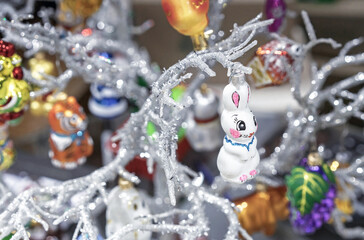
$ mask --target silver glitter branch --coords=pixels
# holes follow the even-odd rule
[[[335,47],[341,46],[331,39],[317,39],[312,26],[307,16],[307,13],[303,12],[302,14],[310,40],[307,44],[300,44],[288,39],[283,39],[278,36],[275,37],[288,42],[295,46],[296,52],[292,52],[295,61],[291,68],[287,69],[289,74],[292,93],[295,98],[301,107],[301,111],[295,114],[289,112],[287,115],[288,124],[287,129],[283,135],[282,142],[268,158],[262,160],[261,169],[261,173],[266,177],[280,173],[287,173],[299,161],[302,148],[308,144],[312,135],[318,130],[345,123],[351,117],[358,115],[361,111],[363,101],[361,101],[364,91],[360,91],[356,94],[348,91],[353,87],[358,86],[364,81],[364,73],[359,73],[323,89],[323,86],[326,81],[328,76],[336,69],[351,65],[364,64],[364,53],[355,55],[346,55],[352,47],[359,45],[362,40],[356,39],[346,44],[343,48],[338,56],[332,59],[318,69],[315,65],[312,66],[313,72],[310,90],[303,96],[300,87],[302,80],[302,71],[304,58],[309,50],[315,45],[319,43],[328,43]],[[320,107],[327,102],[332,104],[332,110],[328,113],[320,113]],[[343,99],[347,99],[348,95],[351,99],[350,103],[344,104]]]
[[[153,170],[153,162],[158,164],[155,180],[158,184],[155,196],[167,198],[170,205],[175,206],[181,196],[186,196],[189,204],[186,209],[171,209],[166,207],[154,214],[140,217],[154,220],[149,224],[130,224],[123,227],[107,240],[120,239],[126,234],[136,230],[164,233],[179,233],[183,239],[195,239],[199,236],[207,234],[209,228],[204,206],[208,203],[216,206],[226,215],[229,225],[225,240],[237,239],[240,233],[246,239],[252,239],[240,225],[236,215],[234,205],[227,200],[211,193],[213,189],[226,188],[218,184],[218,178],[211,190],[202,186],[203,178],[176,160],[177,138],[177,131],[187,116],[188,109],[193,102],[191,97],[194,90],[208,77],[216,76],[211,63],[219,63],[227,69],[228,75],[239,73],[251,74],[251,70],[235,60],[258,43],[252,40],[258,29],[269,25],[273,20],[259,21],[261,15],[242,26],[235,25],[231,35],[224,40],[215,42],[224,35],[218,30],[223,16],[221,12],[227,0],[212,1],[210,17],[214,25],[207,30],[212,30],[209,48],[204,51],[191,53],[183,59],[160,74],[151,64],[147,53],[139,48],[131,40],[131,34],[143,32],[151,26],[150,21],[138,28],[126,23],[127,36],[108,35],[107,27],[116,26],[113,22],[106,23],[104,31],[95,30],[91,36],[67,33],[66,37],[62,38],[60,33],[48,24],[25,24],[18,20],[0,22],[0,27],[8,40],[25,49],[28,57],[39,51],[44,51],[54,54],[64,61],[68,69],[57,77],[45,76],[46,80],[35,80],[28,70],[24,70],[26,80],[40,87],[40,91],[31,93],[33,98],[51,90],[62,90],[73,76],[82,76],[86,82],[103,84],[116,89],[126,97],[135,99],[141,110],[133,115],[112,140],[121,140],[120,148],[114,160],[107,165],[84,177],[67,181],[57,186],[29,189],[16,196],[8,195],[0,182],[1,203],[9,203],[0,212],[0,239],[15,230],[12,240],[29,239],[25,224],[31,220],[38,221],[46,230],[51,223],[57,225],[64,221],[78,222],[72,239],[76,240],[80,234],[96,240],[97,232],[92,220],[92,213],[95,207],[107,203],[108,195],[106,183],[115,179],[118,175],[134,183],[138,183],[139,179],[123,168],[135,155],[142,154],[147,157],[149,171]],[[363,116],[361,111],[364,94],[363,89],[357,93],[349,92],[350,88],[361,84],[364,80],[363,72],[324,89],[322,88],[329,74],[336,68],[353,64],[360,64],[364,62],[364,54],[347,55],[351,48],[360,44],[362,40],[354,40],[346,45],[338,56],[319,68],[313,67],[312,86],[308,94],[303,96],[300,89],[303,60],[308,50],[319,43],[328,43],[335,47],[339,45],[331,39],[317,39],[315,33],[306,13],[302,14],[310,40],[307,44],[300,44],[287,40],[300,47],[301,52],[294,53],[295,63],[290,70],[292,92],[302,109],[298,114],[288,113],[288,126],[281,143],[272,155],[262,161],[259,180],[273,186],[280,184],[275,175],[287,172],[296,164],[300,152],[317,130],[344,123],[350,116]],[[337,175],[342,183],[354,185],[358,191],[363,192],[363,177],[357,174],[362,165],[362,160],[347,169],[337,171]],[[176,103],[170,96],[172,88],[192,77],[189,68],[195,68],[202,72],[192,82],[181,101]],[[107,8],[114,4],[128,23],[127,14],[130,9],[130,1],[121,1],[106,0],[93,21],[97,24],[101,15],[108,12]],[[110,62],[89,53],[107,51],[121,53],[125,58],[127,63]],[[344,236],[362,236],[361,229],[345,229],[335,220],[337,230]],[[139,87],[135,81],[137,76],[143,77],[152,87],[150,96],[147,90]],[[154,122],[158,132],[156,138],[149,137],[146,131],[147,122]],[[319,108],[326,101],[333,104],[333,109],[330,113],[320,114]],[[348,194],[359,210],[364,208],[357,200],[355,191],[348,190]],[[177,224],[171,220],[171,216],[178,216],[180,220]],[[244,185],[247,191],[254,190],[253,186]],[[335,212],[334,219],[340,218],[340,212]],[[147,201],[158,205],[155,198]],[[165,184],[168,189],[161,189]]]
[[[148,95],[147,90],[137,85],[136,80],[137,76],[143,77],[149,85],[158,78],[159,72],[151,65],[148,54],[145,50],[139,48],[131,41],[122,41],[110,39],[101,32],[95,31],[90,37],[85,37],[80,34],[70,34],[62,39],[62,33],[56,31],[54,27],[46,27],[38,23],[34,24],[26,24],[22,23],[18,20],[9,21],[1,20],[0,27],[5,36],[5,39],[13,43],[26,49],[25,56],[31,57],[34,53],[41,51],[45,51],[51,54],[56,54],[65,64],[68,70],[57,77],[45,76],[46,80],[39,80],[32,78],[30,73],[25,68],[25,79],[30,82],[42,88],[39,93],[32,93],[34,97],[52,90],[63,90],[67,83],[72,77],[81,76],[87,82],[103,84],[114,88],[127,98],[135,99],[138,106],[143,104]],[[107,51],[122,54],[126,59],[126,61],[119,63],[111,61],[107,62],[103,59],[95,56],[88,56],[95,51]]]
[[[250,70],[239,63],[232,61],[244,54],[246,50],[251,48],[255,42],[250,44],[242,38],[242,43],[231,50],[222,51],[210,50],[199,53],[192,53],[182,60],[164,72],[153,85],[151,96],[147,99],[139,112],[132,115],[128,122],[116,137],[122,140],[122,145],[115,160],[106,166],[85,177],[64,182],[58,186],[43,188],[32,188],[18,195],[0,215],[1,226],[8,226],[0,229],[1,234],[5,236],[15,229],[16,233],[12,239],[28,239],[24,225],[31,219],[41,222],[47,228],[46,222],[50,221],[54,224],[58,224],[63,221],[69,220],[78,222],[74,238],[81,232],[86,233],[90,236],[96,236],[90,218],[90,207],[102,203],[102,199],[107,199],[107,192],[105,188],[105,182],[114,179],[119,172],[126,172],[121,168],[130,161],[135,154],[142,152],[140,147],[149,147],[151,154],[162,167],[167,181],[169,198],[172,205],[176,205],[175,189],[190,198],[200,223],[205,227],[196,228],[180,226],[158,224],[151,226],[129,226],[120,230],[119,236],[135,229],[162,232],[175,231],[182,234],[187,240],[192,238],[188,236],[198,236],[207,231],[207,220],[201,206],[206,201],[221,207],[223,211],[229,218],[230,226],[225,239],[236,239],[239,232],[250,238],[241,228],[230,202],[209,194],[199,186],[191,188],[193,181],[185,175],[197,175],[179,164],[176,160],[177,138],[176,134],[181,120],[185,118],[187,108],[192,103],[187,96],[181,103],[173,103],[168,94],[172,88],[192,75],[188,74],[181,75],[191,67],[197,68],[211,76],[215,75],[214,71],[205,63],[210,60],[214,60],[220,63],[231,72],[250,72]],[[65,43],[75,47],[72,56],[60,51],[59,54],[72,58],[74,64],[80,69],[83,65],[83,61],[91,64],[86,56],[86,46],[82,46],[82,41],[73,40],[71,35]],[[160,130],[159,140],[146,144],[145,140],[148,136],[145,130],[135,132],[135,129],[145,125],[149,120],[153,121]],[[77,193],[80,197],[79,202],[68,206],[68,210],[64,212],[64,206],[69,204],[71,197]],[[65,76],[62,81],[57,80],[53,85],[43,82],[44,88],[50,89],[70,79]],[[97,62],[99,68],[108,70],[106,62]],[[171,109],[170,114],[162,114],[161,109]],[[74,56],[81,56],[80,64]],[[130,181],[137,181],[133,177],[129,176]],[[70,69],[71,75],[78,72]],[[71,45],[72,40],[80,44]],[[234,31],[241,31],[240,27],[235,29]],[[254,31],[254,28],[248,28],[248,31]],[[19,22],[15,24],[22,26]],[[124,173],[124,177],[129,175]]]
[[[251,184],[241,185],[226,183],[217,177],[212,187],[215,192],[220,193],[230,189],[238,189],[247,195],[254,191],[255,181],[274,187],[284,184],[280,176],[287,174],[300,160],[307,149],[318,130],[324,129],[346,123],[350,117],[356,117],[364,120],[363,110],[364,106],[364,73],[361,72],[324,88],[327,79],[334,70],[352,65],[364,64],[364,53],[353,55],[348,55],[349,51],[363,42],[362,38],[352,40],[343,47],[338,56],[333,58],[318,68],[314,62],[312,66],[311,86],[306,94],[302,93],[301,88],[303,64],[305,58],[310,49],[316,45],[322,43],[330,44],[333,48],[337,48],[341,45],[330,39],[317,39],[312,25],[306,12],[301,12],[310,40],[307,44],[301,44],[275,34],[272,36],[281,41],[288,42],[292,47],[287,50],[294,60],[293,64],[284,63],[284,69],[288,74],[290,80],[292,95],[301,107],[297,113],[287,112],[287,130],[283,133],[281,142],[270,156],[262,159],[259,167],[260,173]],[[362,214],[364,210],[364,205],[358,201],[358,197],[364,192],[363,167],[363,160],[358,158],[349,168],[337,170],[336,174],[342,186],[350,185],[354,187],[343,187],[350,198],[356,211]],[[347,229],[341,222],[342,213],[336,208],[334,216],[335,226],[338,233],[346,238],[363,238],[364,228]],[[327,103],[331,105],[329,112],[322,112],[322,106]],[[360,91],[352,91],[356,87],[360,87]]]

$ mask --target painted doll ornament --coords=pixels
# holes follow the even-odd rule
[[[21,57],[15,53],[15,48],[13,44],[0,40],[0,122],[7,122],[11,125],[15,125],[20,122],[21,118],[28,106],[29,98],[29,87],[26,81],[23,80],[23,72],[21,66]]]
[[[220,172],[221,177],[226,181],[237,183],[243,183],[250,179],[254,178],[257,173],[257,169],[260,159],[259,153],[256,148],[257,144],[257,139],[254,135],[258,126],[255,117],[248,106],[250,91],[249,85],[246,82],[240,83],[235,82],[235,77],[232,77],[232,81],[224,88],[223,95],[223,106],[224,108],[221,117],[221,124],[223,129],[226,134],[223,141],[223,145],[220,150],[217,160],[217,166]]]
[[[127,111],[128,105],[127,101],[120,92],[110,87],[104,85],[93,83],[90,87],[90,91],[92,95],[88,102],[88,107],[91,113],[96,116],[105,119],[110,119],[115,118],[121,115]],[[121,66],[126,66],[129,64],[125,58],[121,57],[113,57],[112,53],[104,52],[99,53],[101,59],[109,63],[112,60],[116,62]],[[128,76],[124,75],[126,76],[122,76],[122,79],[127,79]]]
[[[119,186],[116,186],[110,193],[108,200],[106,215],[106,236],[110,237],[116,232],[124,226],[130,224],[151,224],[150,220],[148,220],[142,217],[150,214],[150,210],[141,196],[137,190],[133,187],[132,183],[121,178],[119,180]],[[151,232],[145,231],[140,231],[136,230],[125,235],[122,239],[125,240],[147,240],[151,239]]]
[[[192,113],[190,118],[188,122],[189,123],[186,134],[189,142],[191,146],[195,151],[199,152],[203,152],[212,151],[221,147],[222,143],[221,139],[223,136],[222,130],[220,124],[219,114],[218,110],[219,106],[219,102],[218,98],[212,89],[208,88],[206,84],[202,84],[200,89],[197,89],[194,93],[194,97],[195,103],[192,108]]]
[[[93,148],[93,142],[87,130],[87,118],[82,108],[74,97],[68,97],[66,100],[57,102],[53,107],[49,113],[48,119],[52,130],[51,131],[49,139],[51,149],[49,155],[54,166],[67,169],[73,169],[86,162],[86,157],[91,155]]]

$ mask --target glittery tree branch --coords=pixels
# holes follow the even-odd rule
[[[55,78],[46,75],[47,81],[38,81],[30,76],[29,72],[25,71],[26,79],[40,86],[42,90],[62,89],[73,76],[80,75],[84,77],[86,81],[105,84],[120,90],[128,97],[137,94],[141,108],[139,112],[132,114],[128,122],[114,138],[121,139],[121,146],[114,161],[85,177],[67,181],[58,186],[42,188],[33,188],[25,191],[18,195],[14,199],[0,215],[1,226],[8,226],[0,230],[4,236],[15,229],[16,233],[12,239],[28,239],[24,225],[31,219],[42,223],[47,228],[47,221],[57,224],[68,220],[78,222],[73,240],[81,233],[86,234],[93,240],[97,236],[91,221],[92,209],[106,201],[108,195],[105,185],[119,174],[131,181],[138,182],[136,177],[126,172],[123,168],[136,154],[144,153],[146,148],[149,156],[160,165],[168,188],[168,193],[171,205],[175,205],[177,201],[176,195],[185,195],[190,201],[195,220],[188,220],[178,225],[173,224],[133,225],[127,225],[109,239],[118,239],[128,232],[135,230],[146,230],[158,232],[176,232],[181,234],[184,239],[191,239],[204,234],[208,229],[208,220],[205,216],[203,204],[208,203],[216,205],[227,215],[230,225],[225,239],[237,239],[239,233],[249,239],[249,235],[241,228],[230,202],[207,192],[201,185],[200,176],[176,161],[177,137],[177,130],[187,115],[187,109],[192,102],[188,93],[179,104],[175,102],[169,96],[172,88],[192,75],[186,71],[190,68],[198,68],[210,77],[216,74],[206,62],[217,61],[230,72],[250,73],[251,69],[247,68],[241,64],[233,61],[239,57],[256,44],[256,42],[249,43],[258,27],[267,26],[271,21],[258,22],[258,18],[241,27],[235,26],[230,38],[210,47],[207,51],[190,54],[160,75],[150,68],[149,61],[144,52],[139,51],[133,44],[110,40],[105,47],[105,40],[102,35],[98,35],[87,37],[69,33],[67,37],[62,39],[54,28],[47,28],[37,24],[30,25],[15,21],[10,23],[5,21],[1,22],[1,26],[9,40],[30,50],[28,55],[41,50],[59,54],[60,58],[66,63],[68,71]],[[120,66],[100,59],[95,56],[89,56],[88,52],[93,50],[119,52],[123,53],[132,64],[128,66]],[[132,93],[136,86],[130,79],[123,79],[126,68],[133,77],[139,74],[146,77],[146,81],[153,82],[151,94],[145,101],[139,86],[137,92]],[[146,132],[146,124],[151,120],[156,126],[160,133],[157,140],[150,139]],[[77,194],[77,202],[72,204],[71,197]],[[14,216],[13,220],[9,221],[10,216]],[[141,131],[134,131],[137,127]],[[163,212],[156,215],[163,216]],[[194,228],[196,222],[199,227]],[[32,95],[37,96],[37,92]]]

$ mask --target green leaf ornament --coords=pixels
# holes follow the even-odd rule
[[[319,203],[325,196],[329,188],[329,183],[327,182],[318,174],[306,171],[304,167],[294,167],[291,172],[291,175],[286,177],[286,184],[288,189],[287,194],[292,206],[296,207],[297,210],[303,215],[310,213],[315,203]]]

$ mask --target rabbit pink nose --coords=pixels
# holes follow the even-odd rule
[[[238,138],[240,137],[240,135],[239,131],[238,131],[234,129],[230,128],[230,134],[233,136],[231,137]]]

